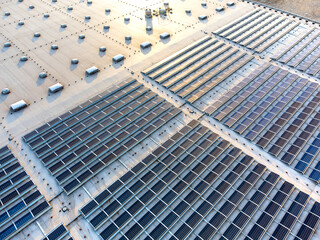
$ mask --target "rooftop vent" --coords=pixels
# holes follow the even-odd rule
[[[215,11],[219,12],[224,11],[224,7],[219,7],[215,9],[217,10]]]
[[[26,107],[27,107],[27,105],[25,101],[23,100],[21,100],[15,103],[10,106],[10,109],[14,112],[18,111]]]
[[[39,74],[39,78],[43,78],[42,79],[47,77],[47,73],[46,72],[42,72]]]
[[[11,43],[10,42],[6,42],[5,44],[4,42],[4,47],[10,47],[11,45]]]
[[[128,41],[132,40],[132,37],[130,36],[125,36],[125,40]]]
[[[144,49],[152,46],[153,45],[149,42],[143,42],[145,43],[141,43],[140,46],[143,50]]]
[[[24,62],[28,60],[27,56],[22,56],[20,59],[20,61]]]
[[[52,45],[51,48],[53,50],[57,50],[58,49],[58,45]]]
[[[97,67],[93,66],[93,67],[87,69],[86,72],[87,75],[92,75],[100,71]]]
[[[36,33],[34,33],[34,37],[40,37],[42,35],[38,32]]]
[[[207,15],[201,15],[197,18],[200,20],[204,20],[207,19]]]
[[[61,27],[62,28],[66,28],[67,26],[67,24],[61,24],[60,28]]]
[[[85,37],[85,35],[84,34],[80,34],[79,37],[79,39],[84,39]]]
[[[78,64],[79,60],[75,58],[71,60],[71,63],[74,64]]]
[[[100,53],[101,52],[105,52],[106,51],[106,47],[103,46],[99,48]]]
[[[64,88],[62,84],[61,83],[57,83],[49,87],[49,92],[51,93],[55,93],[62,90]]]
[[[118,63],[124,60],[125,59],[123,55],[121,54],[119,54],[113,57],[113,61],[114,63]]]
[[[160,39],[165,39],[170,37],[170,34],[165,32],[165,33],[160,34]]]
[[[10,89],[9,88],[6,88],[2,89],[1,93],[2,95],[6,95],[10,93]]]

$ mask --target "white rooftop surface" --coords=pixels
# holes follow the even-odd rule
[[[43,10],[36,15],[29,15],[29,5],[36,6],[30,12],[37,10],[37,3],[42,6],[43,2],[25,0],[23,3],[4,3],[0,11],[3,16],[5,11],[12,11],[11,15],[2,20],[0,25],[4,32],[1,44],[9,41],[14,44],[7,49],[1,50],[0,61],[3,74],[0,78],[0,88],[10,87],[11,93],[6,96],[1,96],[0,117],[5,117],[2,122],[17,136],[21,136],[34,128],[93,96],[112,85],[125,79],[131,75],[131,71],[138,72],[179,50],[196,40],[205,36],[201,29],[210,31],[232,21],[243,14],[252,11],[251,7],[242,3],[238,3],[235,9],[226,9],[224,15],[215,14],[204,24],[199,22],[197,18],[189,22],[190,18],[185,14],[184,9],[191,8],[195,11],[206,11],[198,1],[185,1],[175,8],[172,2],[173,14],[165,19],[158,17],[152,17],[153,30],[151,34],[146,32],[147,23],[144,17],[144,2],[139,3],[139,7],[131,5],[128,1],[117,4],[113,0],[109,5],[102,1],[94,1],[89,5],[85,2],[75,2],[76,7],[83,4],[83,8],[94,8],[95,4],[105,6],[97,9],[105,15],[105,8],[111,8],[110,16],[127,9],[131,12],[136,11],[134,16],[130,16],[130,22],[126,24],[123,16],[109,22],[110,29],[104,32],[102,20],[101,25],[90,29],[87,25],[78,21],[60,9],[59,2],[53,3],[47,1]],[[22,99],[31,105],[23,110],[14,114],[9,114],[9,108],[11,104]],[[64,85],[62,92],[48,95],[48,87],[58,82]],[[96,65],[101,71],[93,76],[85,77],[85,70]],[[27,35],[23,34],[21,36],[16,28],[17,21],[26,18],[25,23],[19,30],[26,29]],[[120,53],[127,59],[117,64],[112,63],[112,57]],[[152,47],[141,51],[140,44],[149,40],[153,45]],[[23,16],[17,18],[13,27],[5,22],[16,15]],[[157,8],[162,5],[157,1],[152,2],[146,1],[146,5]],[[169,39],[161,40],[159,35],[164,32],[172,34]],[[39,79],[38,74],[43,71],[48,72],[48,77],[44,79]],[[172,19],[176,13],[182,18],[180,22],[175,24]],[[34,42],[32,41],[34,32],[40,32],[41,36]],[[131,43],[127,45],[124,38],[127,34],[132,36]],[[221,4],[218,0],[206,5],[215,10],[215,4]],[[19,58],[24,55],[28,56],[28,61],[20,63]],[[50,16],[47,20],[43,20],[43,13],[50,12]],[[79,64],[75,65],[70,64],[73,58],[79,59]],[[99,52],[100,46],[105,46],[108,50],[103,53]],[[58,50],[51,50],[52,43],[58,45]],[[78,39],[78,34],[85,34],[85,39]],[[67,28],[61,29],[60,24],[67,24]],[[27,8],[12,7],[21,4]],[[47,21],[52,24],[47,27]],[[218,23],[214,20],[220,19]]]
[[[199,0],[167,1],[173,12],[166,17],[155,16],[151,19],[145,19],[145,8],[157,9],[164,6],[162,1],[152,0],[131,1],[127,0],[93,0],[92,4],[76,0],[51,2],[50,0],[25,0],[21,3],[16,0],[3,1],[0,4],[0,89],[9,88],[12,92],[8,95],[0,95],[0,141],[1,147],[8,144],[34,182],[53,208],[38,220],[16,235],[13,239],[40,239],[60,224],[66,225],[74,239],[100,239],[85,219],[79,216],[79,209],[108,185],[141,160],[158,145],[167,139],[192,118],[197,119],[201,117],[200,113],[191,114],[185,105],[183,109],[186,115],[181,114],[174,120],[180,126],[173,130],[169,126],[170,122],[126,155],[89,181],[81,188],[67,196],[47,169],[26,144],[21,141],[21,137],[50,120],[60,115],[118,83],[132,77],[141,82],[145,81],[140,72],[225,25],[253,10],[253,6],[237,1],[235,6],[227,7],[225,0],[206,0],[207,6],[202,6]],[[244,151],[249,154],[251,145],[238,136],[239,140],[229,138],[226,130],[213,125],[209,118],[202,118],[202,122],[240,148],[243,143],[250,145]],[[291,170],[286,178],[308,193],[312,193],[315,198],[320,198],[315,192],[318,188],[310,181],[299,175],[299,181],[291,177]],[[185,102],[175,100],[175,96],[160,86],[153,86],[149,83],[144,83],[154,91],[178,106]],[[9,111],[10,105],[23,99],[29,107],[15,113]],[[47,88],[59,82],[65,87],[58,93],[49,93]],[[85,70],[93,66],[99,67],[100,72],[86,77]],[[270,155],[259,156],[254,154],[259,162],[265,164]],[[144,50],[140,49],[140,44],[147,41],[151,43],[153,47]],[[269,163],[271,169],[284,176],[284,169],[280,169],[273,164]],[[126,58],[119,63],[113,63],[112,58],[119,54]],[[203,99],[204,104],[197,103],[199,108],[204,108],[212,99]],[[160,33],[169,32],[170,38],[160,40]],[[39,79],[39,72],[47,72],[48,78]],[[207,15],[208,19],[199,22],[199,15]],[[20,56],[28,56],[28,61],[20,62]],[[70,64],[73,57],[79,60],[79,64]],[[8,48],[3,47],[4,42],[11,42],[12,46]],[[225,7],[224,11],[217,13],[216,7]],[[101,46],[106,46],[106,52],[98,52]],[[50,49],[52,44],[59,45],[57,50]],[[38,39],[33,36],[37,31],[42,35]],[[126,41],[124,36],[132,36],[132,41]],[[230,79],[229,84],[235,84],[238,79]],[[44,18],[43,13],[50,13],[50,18]],[[66,205],[69,210],[65,212],[60,211]],[[24,21],[24,25],[18,27],[18,21]],[[152,31],[146,31],[146,26],[152,26]],[[79,34],[85,34],[85,39],[79,39]],[[186,14],[185,9],[191,9],[191,14]],[[131,17],[129,22],[124,21],[124,17]],[[109,25],[111,29],[104,29],[103,25]],[[4,16],[4,12],[10,12],[10,16]],[[60,24],[66,24],[67,28],[61,28]],[[91,20],[85,20],[85,16],[90,16]],[[34,9],[30,9],[29,5],[34,5]],[[73,10],[66,10],[71,5]],[[167,134],[160,134],[165,130]],[[108,14],[105,9],[111,10]],[[243,75],[239,74],[239,80]]]

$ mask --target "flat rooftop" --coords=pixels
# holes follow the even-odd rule
[[[320,115],[320,26],[317,22],[301,17],[308,9],[302,7],[300,12],[276,2],[270,4],[289,12],[246,1],[195,0],[175,1],[84,0],[79,1],[45,0],[9,0],[0,2],[0,90],[10,89],[0,95],[0,239],[189,239],[320,239],[320,161]],[[17,111],[10,109],[11,105],[21,100],[25,101],[26,107]],[[49,91],[50,87],[58,83],[63,87],[56,92]],[[125,58],[117,63],[112,59],[119,54]],[[141,43],[151,43],[146,48]],[[165,32],[169,37],[161,38]]]

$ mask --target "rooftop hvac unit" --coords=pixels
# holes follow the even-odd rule
[[[93,66],[92,67],[87,69],[86,72],[87,75],[92,75],[100,71],[99,70],[97,67]]]
[[[197,18],[199,18],[199,20],[203,20],[207,19],[207,15],[201,15]]]
[[[121,54],[119,54],[113,57],[113,62],[118,63],[124,60],[125,59],[123,55]]]
[[[74,64],[78,64],[79,60],[75,58],[71,60],[71,63]]]
[[[224,11],[224,7],[219,7],[215,9],[217,10],[215,11],[219,12]]]
[[[57,83],[49,87],[49,92],[51,93],[55,93],[62,90],[63,89],[63,85],[59,83]]]
[[[58,45],[52,45],[51,48],[53,50],[57,50],[58,49]]]
[[[152,46],[153,45],[149,42],[143,42],[145,43],[141,43],[140,46],[143,50],[144,49]]]
[[[101,52],[105,52],[106,51],[106,47],[103,46],[99,48],[100,53]]]
[[[1,94],[4,95],[6,95],[10,93],[10,89],[9,88],[5,88],[1,90]]]
[[[170,34],[165,32],[165,33],[160,34],[160,39],[165,39],[170,37]]]
[[[47,73],[46,72],[42,72],[39,74],[39,78],[43,78],[42,79],[47,77]]]
[[[28,60],[28,57],[26,56],[22,56],[20,59],[20,61],[24,62]]]
[[[10,109],[14,112],[18,111],[26,107],[27,107],[27,105],[25,101],[23,100],[21,100],[15,103],[10,106]]]

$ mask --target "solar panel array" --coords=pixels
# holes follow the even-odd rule
[[[284,162],[294,167],[294,169],[307,175],[313,180],[318,182],[320,178],[320,164],[318,160],[318,151],[320,146],[318,142],[320,119],[320,108],[319,103],[320,97],[319,86],[318,84],[307,80],[280,68],[269,64],[265,64],[264,68],[257,69],[246,78],[205,110],[216,119],[266,150],[273,155],[278,157]]]
[[[289,66],[297,69],[310,75],[320,79],[320,33],[319,29],[312,28],[305,34],[300,35],[299,37],[295,38],[291,41],[276,54],[271,58],[278,61]]]
[[[41,240],[73,240],[73,239],[69,233],[69,232],[65,227],[65,226],[61,224],[48,234],[46,234],[48,235]]]
[[[7,146],[0,149],[0,228],[0,239],[8,239],[34,221],[51,208],[39,191],[18,161]]]
[[[25,141],[42,161],[66,192],[69,194],[78,188],[145,139],[167,123],[180,113],[180,111],[135,80],[123,83],[119,88],[111,90],[97,96],[81,105],[46,124],[23,137]]]
[[[115,182],[99,194],[90,202],[81,209],[82,214],[103,239],[243,239],[258,239],[265,237],[272,239],[281,239],[285,236],[290,236],[297,239],[310,239],[319,223],[320,211],[320,203],[314,201],[306,194],[298,190],[290,183],[285,181],[234,146],[194,120],[183,128]]]
[[[162,85],[174,93],[187,100],[190,102],[194,102],[221,83],[252,60],[254,57],[240,51],[221,41],[210,37],[206,37],[175,54],[169,58],[142,72],[158,83]]]
[[[267,11],[259,8],[257,9],[223,28],[216,31],[213,33],[234,42],[239,44],[247,48],[255,51],[259,53],[264,51],[287,34],[291,31],[298,27],[300,23],[280,14],[276,14],[271,11]]]

